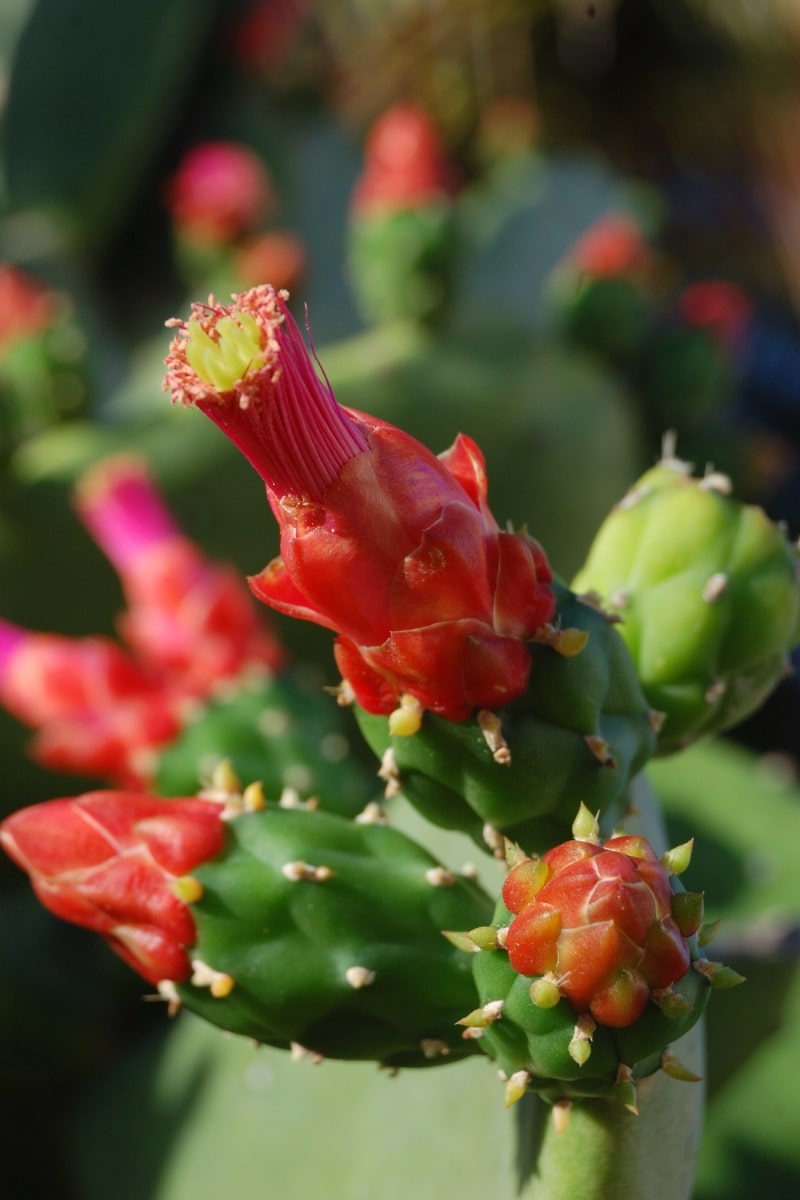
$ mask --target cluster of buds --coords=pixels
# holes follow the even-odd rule
[[[118,622],[126,647],[100,635],[77,638],[28,630],[0,619],[0,701],[18,719],[37,731],[32,752],[48,768],[96,777],[126,788],[145,786],[153,777],[159,752],[175,740],[194,705],[251,673],[271,673],[283,666],[283,651],[259,616],[254,603],[232,567],[210,562],[180,530],[159,496],[144,462],[128,455],[102,461],[80,480],[74,495],[78,514],[119,573],[128,606]]]

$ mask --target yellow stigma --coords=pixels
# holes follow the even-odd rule
[[[260,368],[265,361],[265,353],[262,347],[262,332],[254,317],[248,313],[238,313],[236,317],[226,316],[219,318],[214,327],[218,336],[216,341],[208,334],[199,319],[191,319],[186,326],[186,360],[201,380],[220,391],[230,391],[252,370]]]

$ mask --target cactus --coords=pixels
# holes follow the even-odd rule
[[[259,674],[244,678],[236,688],[213,697],[189,715],[182,729],[159,754],[154,786],[161,795],[184,795],[192,791],[200,778],[210,776],[221,760],[228,760],[240,778],[259,779],[269,799],[317,799],[324,808],[352,818],[359,814],[374,794],[373,780],[354,753],[339,712],[313,677],[308,678],[296,669],[274,676]]]
[[[463,831],[485,847],[502,850],[502,834],[522,844],[528,852],[541,851],[569,834],[576,801],[581,799],[601,811],[609,829],[627,809],[626,786],[651,756],[655,741],[654,716],[641,691],[630,657],[614,626],[601,613],[561,585],[554,585],[557,604],[553,644],[533,642],[531,679],[527,692],[515,703],[494,713],[484,711],[468,722],[454,723],[426,713],[421,729],[410,737],[392,734],[385,718],[354,708],[361,731],[379,758],[389,793],[399,790],[433,823]]]
[[[797,585],[797,554],[782,530],[758,507],[739,503],[730,496],[730,480],[713,472],[700,479],[692,477],[689,465],[669,456],[642,477],[601,526],[585,563],[572,583],[576,591],[596,594],[611,613],[621,618],[620,631],[632,655],[644,691],[651,705],[665,716],[658,740],[658,753],[670,753],[707,734],[719,732],[744,718],[762,703],[786,671],[788,653],[800,637],[800,596]]]
[[[259,784],[241,790],[229,770],[219,769],[212,787],[196,798],[163,799],[139,793],[97,792],[23,809],[0,825],[0,840],[9,854],[29,873],[40,900],[58,916],[101,933],[119,955],[157,988],[174,1009],[182,1004],[217,1025],[260,1042],[331,1057],[376,1060],[387,1066],[426,1066],[461,1058],[477,1049],[461,1040],[455,1021],[461,1006],[474,1006],[475,994],[468,961],[440,935],[442,929],[455,923],[484,923],[492,904],[472,878],[449,871],[409,838],[384,824],[380,811],[369,807],[357,822],[307,806],[265,806]]]
[[[499,1064],[505,1076],[507,1104],[517,1101],[529,1087],[551,1101],[588,1097],[611,1097],[636,1112],[636,1081],[662,1069],[678,1078],[691,1078],[668,1048],[702,1016],[712,987],[732,986],[742,980],[733,970],[703,959],[695,937],[702,925],[702,895],[671,888],[671,876],[687,867],[692,846],[679,846],[659,859],[649,842],[641,836],[618,835],[601,843],[596,819],[583,807],[573,825],[574,837],[532,860],[509,845],[509,869],[491,927],[451,935],[456,944],[475,952],[474,972],[482,1004],[462,1019],[466,1029]]]

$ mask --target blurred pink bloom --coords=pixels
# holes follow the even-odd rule
[[[364,168],[353,192],[351,203],[353,212],[357,214],[395,211],[447,200],[456,189],[456,179],[440,136],[433,122],[423,110],[414,105],[406,103],[393,106],[374,123],[367,136],[364,155]]]
[[[215,245],[232,241],[244,234],[253,231],[270,213],[274,205],[273,188],[267,168],[255,152],[245,146],[233,142],[217,141],[202,143],[187,153],[166,187],[165,199],[180,236],[200,244]]]
[[[254,667],[271,672],[283,666],[284,654],[252,600],[243,578],[234,567],[210,562],[181,531],[159,497],[144,461],[131,455],[122,455],[103,460],[81,478],[73,496],[79,516],[119,574],[128,606],[118,621],[120,632],[142,662],[148,666],[176,696],[202,698]]]

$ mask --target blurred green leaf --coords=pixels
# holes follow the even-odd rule
[[[219,0],[141,0],[111,4],[103,0],[39,0],[20,38],[13,64],[5,120],[5,165],[10,203],[14,209],[40,209],[69,243],[94,251],[103,246],[125,217],[161,147],[174,131],[196,63],[217,15],[225,8]]]

